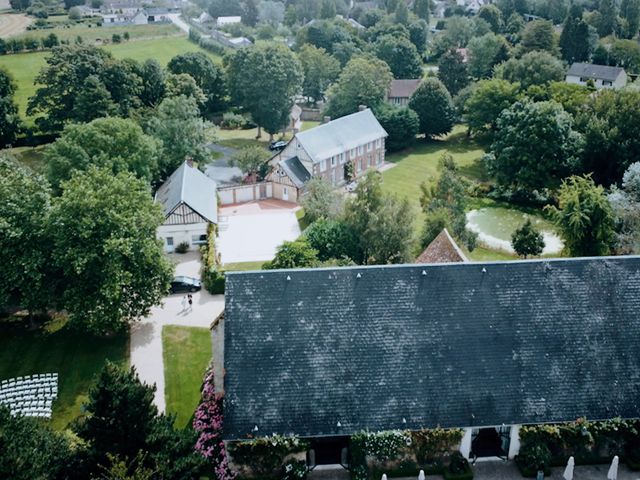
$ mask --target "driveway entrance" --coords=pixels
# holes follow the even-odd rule
[[[222,207],[219,212],[219,229],[218,248],[223,264],[228,263],[267,261],[274,259],[277,247],[285,241],[292,241],[298,238],[301,233],[296,216],[296,212],[300,207],[295,204],[273,199]]]

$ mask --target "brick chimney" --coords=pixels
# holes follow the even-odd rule
[[[365,105],[359,105],[358,110],[359,111],[361,112],[367,109],[367,106]]]

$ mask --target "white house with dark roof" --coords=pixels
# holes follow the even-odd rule
[[[165,223],[158,228],[157,235],[163,242],[165,251],[169,253],[173,252],[176,246],[182,243],[187,243],[191,249],[206,243],[209,224],[218,224],[217,208],[216,183],[189,162],[184,162],[166,181],[156,192],[155,201],[162,205],[165,216]]]
[[[606,88],[619,88],[624,87],[627,83],[627,75],[624,69],[620,67],[616,67],[583,63],[573,63],[568,71],[566,75],[566,83],[585,85],[591,80],[597,89]]]
[[[385,140],[388,135],[370,109],[364,108],[358,112],[331,121],[309,130],[297,133],[282,151],[270,160],[272,170],[267,179],[273,183],[273,197],[286,201],[297,202],[307,181],[313,177],[322,177],[334,185],[342,185],[347,177],[357,178],[370,168],[378,168],[383,165],[385,156]]]

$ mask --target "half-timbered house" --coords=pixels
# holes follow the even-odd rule
[[[217,208],[216,183],[189,162],[184,162],[167,180],[158,190],[154,200],[162,205],[165,216],[165,222],[158,229],[157,235],[163,242],[165,250],[170,253],[181,243],[187,243],[191,249],[206,243],[209,224],[217,224]]]

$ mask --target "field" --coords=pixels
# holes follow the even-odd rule
[[[128,365],[128,334],[106,338],[93,337],[85,333],[80,333],[63,329],[50,333],[42,330],[32,331],[17,327],[10,327],[3,325],[0,340],[0,379],[32,374],[57,372],[59,376],[59,395],[54,405],[52,426],[60,430],[65,429],[70,421],[81,415],[82,405],[87,399],[87,393],[96,375],[104,365],[105,359],[109,359],[121,365]]]
[[[205,372],[211,360],[212,354],[211,335],[209,329],[203,328],[172,326],[164,326],[162,332],[163,353],[165,376],[165,396],[167,413],[177,414],[176,425],[180,429],[186,426],[193,414],[200,398],[200,389]]]
[[[220,62],[220,57],[203,50],[184,37],[170,37],[158,39],[137,40],[118,44],[111,44],[103,47],[112,52],[116,58],[131,58],[139,61],[143,61],[149,58],[154,58],[165,66],[173,56],[190,51],[203,51],[215,61]],[[26,109],[28,98],[34,95],[36,90],[34,80],[40,70],[45,64],[45,57],[50,53],[46,52],[35,52],[0,56],[0,67],[6,67],[14,78],[18,86],[15,98],[20,110],[21,115],[26,118]]]
[[[5,38],[18,35],[25,31],[27,27],[32,21],[32,19],[23,14],[2,14],[0,17],[0,38]]]
[[[110,43],[113,34],[117,34],[122,37],[125,32],[129,34],[131,40],[144,38],[148,39],[152,38],[174,36],[179,36],[183,34],[180,29],[172,24],[145,25],[120,27],[98,27],[94,26],[90,27],[85,24],[80,24],[72,26],[60,26],[53,29],[44,29],[27,31],[15,37],[17,38],[41,38],[46,37],[52,33],[55,33],[59,40],[67,40],[73,42],[79,36],[83,38],[83,43],[88,44],[99,43],[103,42]]]

